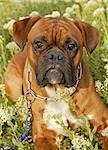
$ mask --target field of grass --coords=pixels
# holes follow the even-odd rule
[[[19,124],[19,120],[24,122],[22,123],[25,127],[25,123],[26,117],[24,116],[23,120],[17,119],[21,117],[21,115],[19,112],[15,117],[15,110],[13,109],[13,105],[10,104],[5,97],[4,90],[4,86],[2,85],[2,81],[3,75],[11,58],[19,51],[20,51],[19,47],[14,43],[12,36],[12,25],[14,21],[25,17],[28,16],[40,15],[45,16],[51,16],[66,17],[72,19],[79,19],[89,23],[97,27],[100,32],[100,42],[95,50],[92,55],[88,56],[84,48],[84,56],[86,61],[89,66],[92,73],[93,77],[97,90],[102,98],[105,104],[108,106],[108,0],[18,0],[20,1],[16,0],[15,1],[11,0],[0,0],[0,148],[2,146],[1,145],[5,145],[9,143],[10,145],[13,144],[18,146],[19,150],[25,149],[23,145],[22,145],[18,142],[19,130],[21,127]],[[2,119],[3,115],[6,116],[6,111],[8,116],[9,114],[10,116],[10,120],[6,117],[5,121]],[[16,106],[20,109],[21,105],[19,102]],[[11,128],[14,128],[14,133],[12,132],[11,134]],[[4,133],[5,128],[7,130],[8,134]],[[33,149],[29,147],[31,146],[27,146],[26,149]],[[26,107],[25,104],[22,99],[23,106]],[[16,121],[15,125],[12,121],[12,119]],[[10,139],[11,135],[14,138]],[[8,133],[8,129],[10,129],[9,131]],[[22,129],[21,132],[23,132]],[[25,116],[25,111],[24,114]],[[9,142],[6,141],[8,140]]]

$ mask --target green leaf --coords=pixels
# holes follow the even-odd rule
[[[94,150],[98,150],[98,143],[96,143],[94,149]]]

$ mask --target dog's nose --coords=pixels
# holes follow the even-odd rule
[[[62,52],[58,51],[52,51],[48,53],[48,59],[51,61],[62,61],[64,57]]]

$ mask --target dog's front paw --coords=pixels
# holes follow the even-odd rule
[[[108,150],[108,137],[104,137],[103,142],[103,150]]]
[[[51,138],[40,138],[36,140],[36,145],[38,150],[58,150],[58,149],[55,143],[55,139]]]

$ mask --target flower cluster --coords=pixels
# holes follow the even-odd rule
[[[93,13],[94,18],[95,17],[99,16],[106,11],[105,10],[104,8],[97,8]]]
[[[78,135],[78,133],[76,133],[74,139],[72,141],[72,148],[76,150],[82,149],[81,150],[88,148],[86,147],[90,147],[91,144],[89,140],[85,137],[83,136],[85,135]]]
[[[96,82],[95,80],[95,86],[97,91],[101,91],[102,87],[103,89],[101,81],[97,80]]]
[[[10,121],[11,119],[10,114],[9,116],[8,110],[6,110],[2,107],[0,107],[0,124],[2,124],[2,125],[6,122]]]
[[[28,15],[31,17],[35,16],[39,16],[39,12],[35,11],[33,11]]]
[[[107,126],[104,130],[103,129],[101,133],[102,135],[103,136],[104,136],[108,137],[108,127]]]
[[[83,126],[80,128],[68,128],[67,125],[66,127],[62,121],[58,121],[58,124],[63,127],[65,131],[67,134],[65,138],[61,137],[57,137],[56,139],[56,143],[59,149],[60,150],[64,149],[62,148],[67,148],[67,150],[72,150],[70,149],[76,150],[97,149],[102,146],[101,145],[99,142],[98,138],[96,136],[96,129],[91,130],[90,127],[90,125],[86,118],[83,115],[82,117],[82,121],[84,121],[84,126]],[[105,132],[106,134],[106,131],[102,131]]]
[[[72,128],[68,126],[68,122],[66,122],[65,118],[61,115],[63,114],[56,114],[54,115],[50,115],[48,119],[53,118],[59,126],[63,129],[65,134],[64,134],[69,141],[70,139],[70,144],[69,142],[65,145],[67,148],[67,144],[70,147],[72,148],[70,149],[77,150],[92,149],[99,146],[100,145],[97,137],[96,136],[96,130],[94,127],[93,131],[90,127],[90,124],[88,118],[83,115],[81,115],[77,117],[77,121],[79,120],[81,123],[79,127],[76,127]],[[72,99],[70,95],[71,92],[72,94],[72,88],[66,88],[62,90],[61,91],[58,87],[58,90],[56,89],[57,94],[59,98],[58,101],[64,101],[69,104],[70,100],[72,101]],[[64,147],[63,141],[65,140],[63,139],[62,139],[58,137],[57,136],[56,143],[60,150]],[[67,121],[72,121],[70,120],[69,120]]]
[[[85,135],[77,135],[79,134],[74,131],[72,131],[74,136],[72,141],[67,138],[66,137],[64,141],[62,138],[57,137],[56,140],[56,144],[59,148],[59,150],[62,150],[65,146],[67,150],[73,150],[71,149],[76,150],[84,150],[85,148],[85,150],[90,148],[91,144],[89,140],[85,137],[83,136]]]
[[[73,93],[74,87],[61,89],[58,87],[56,90],[56,91],[58,98],[68,103],[69,103],[70,99],[71,101],[71,96],[69,96]]]
[[[32,150],[32,144],[31,146],[27,144],[28,145],[22,145],[19,140],[20,134],[21,136],[24,132],[26,124],[27,110],[27,105],[25,99],[24,101],[24,96],[20,96],[17,101],[16,104],[11,104],[13,103],[9,102],[5,96],[5,89],[4,85],[0,84],[0,148],[4,146],[8,146],[15,145],[19,148],[17,149],[30,149]]]
[[[65,17],[71,20],[76,19],[80,19],[93,25],[97,27],[100,33],[100,44],[95,53],[95,50],[91,58],[84,55],[89,65],[94,78],[97,92],[99,93],[106,105],[108,105],[108,4],[108,0],[73,0],[75,1],[69,0],[29,0],[25,1],[17,0],[15,2],[11,1],[4,2],[0,2],[0,18],[2,18],[0,21],[0,82],[1,84],[3,74],[7,67],[8,62],[11,58],[19,49],[16,44],[12,40],[12,36],[13,24],[17,18],[17,20],[25,19],[25,18],[39,15],[43,15],[46,17],[50,16],[51,17]],[[18,101],[15,105],[10,104],[5,96],[5,89],[4,85],[0,85],[0,136],[0,146],[7,142],[8,146],[10,143],[15,144],[17,143],[19,149],[30,149],[21,145],[18,141],[18,138],[22,132],[22,126],[25,126],[26,114],[27,109],[25,101],[23,101],[23,97],[21,96]],[[72,144],[73,142],[74,147],[80,143],[79,138],[81,138],[84,146],[83,140],[86,144],[87,141],[92,143],[90,139],[92,139],[93,135],[89,127],[86,127],[90,133],[87,137],[81,132],[83,134],[78,135],[74,132],[75,135],[73,139],[70,140],[70,135],[71,131],[69,129],[68,136],[65,140],[57,139],[58,143],[62,143],[63,147],[61,149],[67,148],[69,146],[72,150]],[[69,103],[70,99],[71,99],[70,94],[72,91],[72,89],[66,89],[62,90],[58,89],[58,97],[70,105],[71,109],[76,111],[77,108],[74,105]],[[107,134],[107,129],[101,133]],[[6,135],[4,131],[6,131],[9,136]],[[96,147],[91,149],[96,149],[97,145]],[[85,141],[86,138],[89,140]],[[13,5],[13,9],[11,9],[12,7]],[[6,6],[7,3],[7,8]]]
[[[0,93],[2,97],[5,97],[5,88],[4,84],[0,84],[0,90],[1,92]]]
[[[13,30],[13,25],[15,21],[14,19],[13,19],[8,22],[9,23],[4,24],[3,28],[11,31]]]
[[[80,8],[78,4],[75,4],[70,7],[67,7],[65,10],[65,14],[64,12],[63,17],[69,18],[72,19],[70,18],[75,18],[76,17],[81,18],[80,13]]]
[[[108,64],[106,63],[105,67],[104,65],[105,72],[106,70],[105,78],[103,82],[99,81],[100,80],[95,81],[95,86],[97,91],[104,100],[107,105],[108,105]],[[104,61],[107,62],[107,59],[104,59]]]
[[[9,52],[10,51],[11,56],[13,56],[17,53],[15,52],[18,52],[20,49],[17,44],[13,41],[11,42],[9,42],[6,46],[6,50],[7,48]]]
[[[60,17],[60,12],[56,11],[53,11],[52,14],[49,14],[44,17]]]

